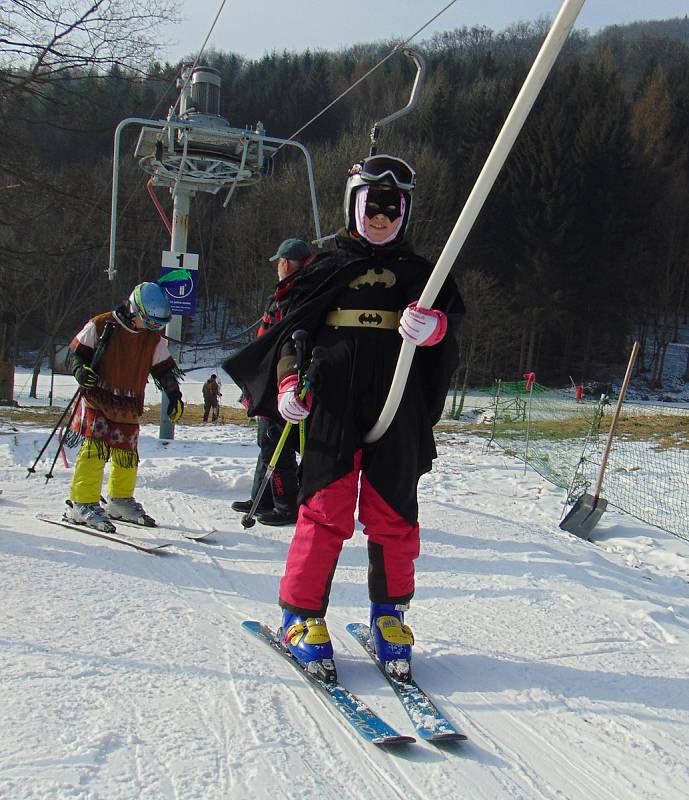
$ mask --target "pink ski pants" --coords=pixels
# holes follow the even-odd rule
[[[419,523],[412,525],[389,506],[372,486],[361,469],[361,450],[354,457],[354,470],[318,491],[300,506],[296,528],[289,550],[284,575],[280,583],[280,605],[302,615],[323,616],[328,605],[331,582],[344,541],[352,537],[354,530],[354,514],[358,497],[359,505],[359,519],[368,538],[369,562],[369,597],[376,603],[403,603],[412,598],[414,590],[414,561],[420,553]]]

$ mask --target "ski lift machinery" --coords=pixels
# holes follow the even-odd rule
[[[129,126],[138,125],[141,129],[134,154],[141,168],[151,176],[151,185],[168,188],[173,196],[173,212],[170,251],[177,267],[198,269],[198,256],[186,252],[191,198],[198,192],[218,193],[222,189],[228,189],[223,205],[227,206],[237,187],[254,185],[261,179],[272,175],[274,153],[283,146],[295,147],[303,153],[306,163],[316,239],[321,238],[320,223],[311,157],[305,146],[296,141],[267,136],[260,121],[254,128],[234,128],[220,114],[220,74],[214,69],[204,66],[182,68],[177,84],[181,91],[177,104],[171,108],[166,120],[131,117],[120,122],[116,128],[114,142],[110,242],[108,277],[113,280],[117,272],[117,235],[120,149],[122,132]],[[162,393],[159,439],[174,439],[174,424],[167,418],[167,398]],[[166,336],[179,342],[182,332],[182,315],[174,315],[166,328]],[[178,359],[180,346],[172,341],[169,348]]]
[[[109,276],[112,281],[116,272],[116,237],[120,139],[123,128],[133,124],[143,125],[135,153],[141,167],[152,175],[153,184],[170,187],[174,202],[171,250],[183,256],[186,248],[190,199],[196,191],[218,192],[222,187],[229,187],[225,206],[238,185],[252,184],[271,173],[272,157],[282,145],[298,146],[306,158],[317,242],[322,242],[311,159],[305,147],[296,141],[266,136],[259,122],[254,130],[232,128],[219,114],[220,75],[206,66],[182,71],[179,116],[172,108],[165,122],[133,117],[123,120],[116,129],[114,148]],[[471,191],[417,304],[421,308],[430,308],[459,253],[548,75],[586,0],[563,0],[560,8]],[[369,443],[377,441],[386,431],[395,414],[405,386],[415,348],[410,342],[403,341],[389,393],[378,420],[363,439]],[[371,131],[371,155],[375,154],[379,128],[414,109],[417,101],[424,66],[412,49],[399,47],[417,64],[417,76],[410,100],[406,107],[375,123]],[[166,418],[164,401],[161,405],[160,439],[174,438],[174,425]],[[174,317],[166,330],[168,336],[179,339],[181,335],[181,317]]]

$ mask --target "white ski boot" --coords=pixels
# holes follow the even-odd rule
[[[98,503],[81,503],[73,501],[67,501],[67,506],[63,515],[64,521],[79,525],[83,525],[98,530],[108,533],[114,533],[116,529],[115,525],[111,522],[102,506]]]
[[[143,526],[152,527],[156,526],[156,521],[151,517],[145,513],[143,506],[132,497],[124,498],[114,498],[109,496],[107,500],[107,514],[112,519],[135,523]]]

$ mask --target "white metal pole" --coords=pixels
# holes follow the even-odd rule
[[[186,252],[189,223],[190,202],[192,193],[181,184],[179,184],[174,196],[171,243],[170,248],[172,252]],[[159,439],[174,440],[175,426],[167,415],[168,400],[165,392],[161,392],[161,402]],[[182,335],[182,316],[174,314],[166,327],[166,336],[170,337],[179,341]],[[171,342],[168,346],[173,357],[178,361],[181,353],[181,346]]]
[[[420,308],[430,308],[450,271],[537,97],[563,45],[573,26],[585,0],[564,0],[562,5],[503,126],[417,304]],[[404,339],[387,399],[377,422],[364,438],[366,442],[375,442],[386,432],[398,408],[410,369],[415,346]]]
[[[114,280],[117,271],[116,264],[116,251],[118,211],[119,171],[119,161],[121,134],[125,127],[133,123],[162,128],[167,124],[161,121],[150,120],[145,118],[131,117],[120,122],[115,130],[113,153],[113,173],[111,193],[111,208],[110,241],[108,275],[110,281]]]

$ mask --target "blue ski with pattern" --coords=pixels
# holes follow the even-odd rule
[[[255,621],[244,621],[241,626],[263,641],[298,670],[313,687],[317,688],[328,701],[366,741],[379,745],[396,745],[416,742],[413,737],[401,735],[386,723],[351,692],[337,682],[326,682],[307,672],[280,642],[275,633],[262,623]]]
[[[467,736],[456,729],[435,706],[428,695],[418,685],[415,681],[402,682],[387,674],[370,646],[369,639],[369,626],[359,623],[351,623],[346,626],[347,631],[359,642],[383,674],[399,699],[412,722],[418,735],[426,741],[437,742],[460,740],[466,740]]]

